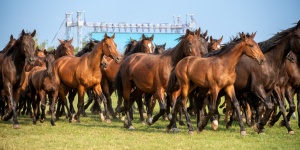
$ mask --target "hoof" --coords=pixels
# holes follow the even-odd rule
[[[218,129],[218,121],[216,120],[214,120],[211,124],[212,129],[215,131]]]
[[[171,129],[167,127],[166,130],[167,133],[169,133]]]
[[[125,116],[123,116],[122,118],[121,116],[121,121],[125,121]]]
[[[105,119],[103,115],[103,113],[100,113],[100,120],[102,121],[106,120]]]
[[[193,131],[188,131],[188,134],[191,135],[195,132]]]
[[[270,128],[271,128],[275,125],[269,122],[268,125]]]
[[[14,124],[13,127],[15,129],[20,129],[21,128],[19,124]]]
[[[125,128],[129,128],[128,121],[129,120],[125,120],[123,124]]]
[[[111,120],[110,119],[106,119],[106,123],[111,123]]]
[[[45,123],[43,122],[46,120],[42,119],[40,121],[41,123]]]
[[[256,122],[253,126],[253,128],[255,132],[259,132],[258,124]]]
[[[289,131],[288,134],[293,135],[295,134],[294,131]]]
[[[147,123],[148,125],[152,125],[154,123],[152,122],[153,118],[151,117],[149,118],[147,118]]]
[[[226,124],[226,129],[230,129],[232,127],[230,125]]]
[[[130,125],[128,129],[131,130],[135,130],[134,126],[131,125],[131,127]]]
[[[243,136],[246,136],[246,131],[242,131],[239,133]]]
[[[179,125],[184,126],[186,124],[182,121],[179,121]]]
[[[180,129],[176,128],[172,128],[172,131],[175,132],[180,132]]]
[[[280,128],[281,127],[285,126],[285,124],[283,120],[281,120],[279,124]]]
[[[51,125],[53,126],[56,126],[54,121],[51,121]]]
[[[172,119],[172,115],[171,113],[168,117],[169,121],[170,120]]]
[[[141,121],[142,126],[143,125],[146,125],[146,122],[145,121]]]

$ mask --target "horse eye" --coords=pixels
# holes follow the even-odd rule
[[[253,47],[253,45],[251,44],[247,44],[248,46]]]

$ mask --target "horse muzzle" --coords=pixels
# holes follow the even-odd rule
[[[36,59],[35,57],[30,57],[28,60],[29,64],[32,65],[33,65]]]
[[[120,61],[121,61],[119,56],[115,57],[114,56],[114,60],[116,63],[120,63]]]

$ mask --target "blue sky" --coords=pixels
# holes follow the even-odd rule
[[[195,18],[199,27],[203,30],[208,30],[208,34],[218,39],[223,35],[223,43],[228,41],[231,37],[237,35],[238,32],[257,32],[255,39],[258,42],[266,40],[283,29],[291,28],[300,18],[300,0],[253,0],[249,1],[237,0],[169,0],[152,0],[148,1],[130,0],[111,0],[107,1],[85,0],[17,0],[0,0],[0,11],[1,15],[0,20],[1,24],[0,33],[0,50],[8,43],[10,34],[17,38],[22,30],[29,31],[37,30],[37,36],[40,42],[48,40],[48,46],[58,46],[58,39],[51,42],[56,33],[58,32],[57,38],[64,39],[65,30],[64,26],[58,31],[61,24],[65,17],[65,12],[73,12],[74,19],[78,10],[85,11],[86,22],[117,22],[140,23],[150,22],[153,23],[173,23],[173,15],[181,15],[184,22],[185,15],[189,13],[195,14]],[[92,31],[92,28],[83,28],[83,36]],[[74,29],[72,35],[76,40],[76,34]],[[77,46],[77,43],[75,39],[74,45]]]

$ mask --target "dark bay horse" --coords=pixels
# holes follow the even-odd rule
[[[275,87],[279,84],[280,78],[280,72],[284,66],[284,63],[287,55],[291,50],[295,53],[299,53],[300,47],[300,20],[294,27],[284,30],[278,33],[271,38],[263,42],[260,42],[259,45],[265,56],[267,61],[263,65],[259,65],[252,60],[247,57],[242,57],[238,63],[236,67],[236,71],[237,75],[236,80],[234,86],[236,90],[237,94],[247,93],[248,92],[254,94],[258,98],[259,102],[266,107],[258,107],[258,113],[261,117],[264,109],[266,110],[261,119],[259,118],[258,122],[254,124],[254,130],[259,133],[264,132],[264,127],[268,121],[273,110],[274,106],[273,102],[269,99],[272,93],[278,98],[279,103],[283,102],[280,95],[280,91]],[[291,128],[286,118],[285,113],[283,113],[283,117],[289,134],[294,134],[294,132]],[[285,112],[285,107],[280,107],[281,112]],[[231,121],[226,124],[230,126],[232,121]]]
[[[161,54],[156,55],[150,54],[139,53],[133,54],[124,59],[120,67],[120,69],[116,77],[115,82],[116,87],[119,97],[124,97],[124,108],[120,111],[125,111],[127,116],[127,120],[124,125],[129,127],[129,129],[134,129],[131,123],[131,119],[130,115],[129,110],[135,100],[135,97],[140,97],[145,92],[153,95],[159,99],[160,113],[152,119],[151,113],[152,115],[151,109],[148,109],[148,118],[147,120],[148,124],[153,124],[161,116],[165,113],[166,107],[164,103],[165,99],[164,93],[169,81],[169,76],[173,67],[178,63],[178,61],[187,56],[200,56],[207,53],[207,49],[202,49],[203,43],[200,42],[200,29],[193,32],[187,29],[186,34],[179,38],[180,42],[173,48],[168,50]],[[133,87],[137,88],[132,92]],[[206,41],[205,41],[204,45],[206,46]]]
[[[171,96],[177,98],[175,97],[181,96],[179,100],[175,104],[172,109],[172,116],[175,115],[177,110],[176,107],[182,106],[186,117],[187,123],[189,129],[189,133],[193,133],[191,121],[188,115],[186,105],[186,101],[188,94],[192,91],[197,87],[201,88],[199,91],[201,95],[206,95],[210,94],[209,107],[209,117],[204,118],[203,125],[199,113],[199,109],[202,109],[204,102],[203,100],[197,103],[199,104],[197,111],[197,122],[198,130],[201,132],[206,125],[209,118],[214,114],[216,107],[216,101],[220,90],[224,89],[226,93],[231,99],[233,101],[239,117],[239,123],[240,127],[241,135],[246,135],[246,133],[240,113],[239,103],[238,102],[235,95],[234,84],[236,76],[235,69],[236,65],[243,54],[253,58],[260,64],[266,60],[260,49],[258,45],[253,39],[255,35],[247,36],[242,32],[239,39],[236,39],[229,44],[224,46],[223,50],[221,50],[217,53],[210,57],[205,58],[197,57],[187,57],[178,62],[175,68],[174,72],[180,87],[178,91],[174,92],[175,96]],[[175,117],[172,117],[171,121],[166,130],[169,131],[175,122]],[[174,84],[170,83],[170,87]]]
[[[56,51],[51,51],[53,52],[46,52],[45,58],[45,62],[46,66],[38,66],[33,68],[30,72],[28,78],[28,84],[29,90],[34,112],[33,123],[34,124],[36,124],[36,122],[39,116],[37,116],[38,110],[41,102],[42,113],[40,122],[44,122],[45,117],[46,99],[46,95],[49,94],[51,105],[51,123],[54,127],[54,121],[55,103],[58,96],[59,85],[56,81],[53,75],[53,70],[52,63],[55,59],[54,55]]]
[[[1,79],[2,83],[1,90],[3,89],[4,94],[7,98],[7,102],[9,107],[9,111],[2,117],[2,119],[6,119],[11,115],[9,114],[13,113],[13,128],[20,128],[19,121],[18,123],[17,117],[16,106],[19,100],[20,94],[20,90],[22,79],[22,73],[24,69],[25,63],[33,63],[35,60],[34,52],[35,52],[34,46],[35,42],[34,43],[33,37],[34,37],[36,33],[35,29],[32,33],[26,33],[23,29],[20,36],[12,47],[6,52],[2,62],[2,74]]]
[[[73,38],[69,40],[62,40],[58,39],[60,43],[60,44],[55,51],[55,59],[57,59],[63,56],[71,55],[74,56],[74,48],[72,44]]]
[[[160,54],[164,52],[165,50],[166,42],[165,44],[159,45],[155,44],[154,54]]]
[[[100,64],[102,59],[104,55],[108,56],[114,59],[118,63],[120,59],[116,47],[114,40],[114,34],[111,38],[105,34],[103,39],[91,52],[84,55],[80,57],[68,56],[64,56],[56,60],[53,65],[55,79],[60,81],[60,85],[59,94],[61,99],[66,103],[66,93],[72,88],[77,88],[78,92],[78,101],[77,108],[78,106],[77,118],[77,122],[80,122],[80,115],[82,111],[84,99],[85,90],[92,88],[95,95],[100,106],[102,100],[107,109],[106,103],[106,99],[102,92],[101,85],[100,86],[101,80],[102,75],[100,69]],[[70,112],[68,109],[68,115]],[[71,120],[71,116],[69,115],[69,116]]]
[[[12,34],[10,37],[10,39],[7,45],[6,45],[2,51],[0,51],[0,70],[2,73],[2,62],[6,52],[15,44],[16,40],[13,36]],[[0,96],[0,108],[1,116],[3,116],[5,112],[5,103],[2,98],[4,96]],[[2,81],[0,81],[0,82],[2,86]],[[1,89],[2,89],[1,85],[0,88]],[[1,76],[0,78],[1,80]]]

